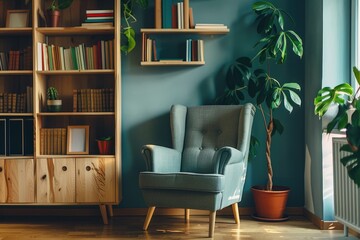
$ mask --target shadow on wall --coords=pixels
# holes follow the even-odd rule
[[[172,143],[171,142],[169,120],[169,115],[168,113],[148,120],[131,128],[128,132],[126,142],[125,144],[129,147],[128,151],[127,158],[123,160],[123,168],[122,172],[123,184],[123,200],[120,204],[130,207],[140,207],[139,205],[145,206],[143,201],[141,192],[138,186],[138,175],[140,171],[146,170],[145,163],[141,154],[141,149],[143,145],[148,144],[159,145],[167,147],[171,147]]]

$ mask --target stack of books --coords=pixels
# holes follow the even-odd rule
[[[13,70],[30,70],[32,67],[32,47],[28,47],[22,50],[11,50],[7,52],[0,52],[0,71]]]
[[[64,155],[66,154],[67,140],[66,142],[67,136],[67,129],[65,128],[41,128],[40,131],[40,154],[45,155]]]
[[[106,88],[104,89],[73,89],[73,112],[114,112],[114,89],[110,88]]]
[[[193,12],[191,7],[189,5],[189,0],[184,0],[179,2],[176,0],[155,0],[155,28],[166,28],[185,29],[194,28]]]
[[[220,30],[224,29],[225,30],[229,28],[227,26],[223,24],[213,23],[198,23],[196,24],[195,25],[195,29],[207,29],[216,30]]]
[[[112,10],[86,10],[86,19],[82,25],[84,27],[94,26],[99,27],[109,26],[111,27],[113,26],[114,18],[114,11]]]

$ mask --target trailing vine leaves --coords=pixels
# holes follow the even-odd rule
[[[126,54],[131,52],[136,46],[135,32],[132,26],[132,24],[136,22],[137,20],[133,13],[133,10],[134,6],[139,6],[142,8],[146,8],[148,5],[148,0],[128,0],[122,5],[123,9],[123,11],[124,27],[123,24],[121,30],[124,37],[124,43],[122,43],[121,47],[121,51],[125,52]]]

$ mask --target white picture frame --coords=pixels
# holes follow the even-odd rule
[[[68,126],[67,129],[67,154],[88,154],[89,152],[89,125],[74,125],[72,126]]]
[[[29,10],[7,10],[6,25],[7,28],[23,28],[28,27],[29,21]]]

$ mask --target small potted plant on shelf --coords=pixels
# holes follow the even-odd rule
[[[105,136],[107,137],[103,137],[96,139],[99,151],[99,154],[103,155],[107,155],[111,153],[113,141],[113,138],[110,136]]]
[[[47,90],[47,110],[50,112],[57,112],[61,110],[62,104],[62,100],[58,99],[58,93],[57,89],[53,87],[49,87]]]
[[[331,106],[338,105],[338,112],[327,125],[327,133],[332,132],[335,128],[340,129],[346,129],[346,138],[348,143],[340,148],[341,151],[349,152],[349,154],[341,159],[341,163],[346,167],[349,176],[359,188],[360,186],[360,95],[359,97],[360,88],[359,86],[355,92],[353,87],[347,83],[342,83],[333,88],[329,87],[325,87],[318,91],[317,95],[314,100],[315,112],[320,118],[324,116]],[[360,71],[355,67],[353,67],[353,71],[356,81],[360,86]]]
[[[256,219],[272,221],[286,220],[284,213],[288,196],[289,188],[280,186],[273,186],[273,171],[271,153],[272,136],[277,133],[281,134],[284,128],[276,114],[276,110],[284,107],[290,114],[293,110],[293,105],[301,106],[301,100],[297,92],[301,90],[299,84],[294,82],[288,82],[275,79],[270,70],[273,66],[270,62],[274,62],[280,65],[285,63],[289,53],[293,52],[296,55],[301,58],[303,54],[303,49],[302,40],[297,33],[292,30],[285,29],[285,15],[292,20],[289,14],[267,1],[260,1],[253,4],[252,8],[257,16],[256,21],[258,22],[257,31],[261,37],[254,47],[261,47],[252,59],[245,57],[239,57],[228,70],[226,77],[226,88],[224,94],[217,99],[218,102],[229,104],[240,104],[245,98],[245,92],[255,104],[260,112],[266,136],[266,148],[267,182],[266,186],[253,186],[252,189],[255,203]],[[255,59],[259,60],[260,65],[264,65],[264,68],[253,68],[253,63]],[[250,152],[254,152],[253,145],[259,143],[257,139],[252,137]]]
[[[48,14],[51,21],[51,26],[54,27],[58,27],[59,23],[60,13],[61,10],[68,8],[72,4],[73,0],[52,0],[50,5],[48,8]]]

